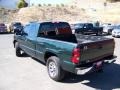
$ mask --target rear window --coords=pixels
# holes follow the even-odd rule
[[[43,35],[54,36],[60,34],[67,34],[72,33],[71,29],[69,24],[64,22],[53,22],[55,23],[49,22],[44,22],[46,23],[42,23],[40,26],[39,35],[40,33],[43,37]]]
[[[60,34],[72,34],[72,32],[69,24],[64,22],[59,22],[61,23],[55,23],[55,27],[57,30],[59,35]]]
[[[70,28],[69,24],[64,22],[59,22],[61,23],[55,23],[55,26],[58,28]]]
[[[41,24],[40,30],[41,29],[43,31],[54,31],[55,29],[54,24],[50,23],[45,23]]]

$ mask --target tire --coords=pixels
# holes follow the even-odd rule
[[[75,31],[76,34],[79,34],[79,31]]]
[[[101,36],[102,34],[102,32],[97,32],[96,34],[97,36]]]
[[[50,56],[52,57],[48,58],[47,62],[46,66],[47,64],[47,69],[49,77],[54,80],[56,81],[60,81],[64,79],[65,75],[65,71],[61,68],[60,61],[60,59],[59,58],[55,56]]]
[[[19,45],[17,41],[15,44],[15,52],[17,57],[21,57],[22,55],[22,51],[19,47]]]
[[[109,30],[108,33],[108,35],[111,35],[112,34],[112,30]]]

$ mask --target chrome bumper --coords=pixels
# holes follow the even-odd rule
[[[106,60],[101,63],[101,65],[97,66],[96,67],[97,63],[95,64],[93,64],[93,66],[86,68],[83,69],[79,68],[75,68],[75,73],[78,75],[84,75],[88,73],[96,71],[103,68],[105,66],[106,66],[107,63],[108,65],[115,62],[117,60],[113,59],[111,60]],[[99,63],[99,62],[98,61],[98,63]]]

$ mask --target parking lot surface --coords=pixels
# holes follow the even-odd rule
[[[111,64],[110,64],[104,68],[104,72],[102,73],[96,73],[94,72],[87,75],[82,76],[72,75],[74,74],[69,74],[63,82],[56,82],[50,79],[47,72],[46,66],[35,60],[30,57],[16,57],[15,55],[15,51],[13,45],[13,35],[11,34],[0,34],[0,90],[97,90],[95,89],[104,90],[110,90],[115,89],[120,90],[120,38],[115,38],[115,56],[117,56],[117,58],[115,58],[116,62]]]

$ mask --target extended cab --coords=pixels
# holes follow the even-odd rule
[[[113,56],[114,50],[114,40],[99,36],[79,35],[72,34],[71,28],[67,22],[42,22],[40,23],[36,22],[32,22],[25,26],[23,30],[22,31],[15,34],[14,39],[14,44],[16,52],[16,56],[22,56],[23,52],[24,52],[30,56],[35,58],[41,61],[47,65],[47,68],[49,76],[54,80],[58,81],[63,79],[66,71],[80,75],[86,74],[88,72],[94,67],[95,69],[99,69],[101,68],[104,61],[107,57]]]

